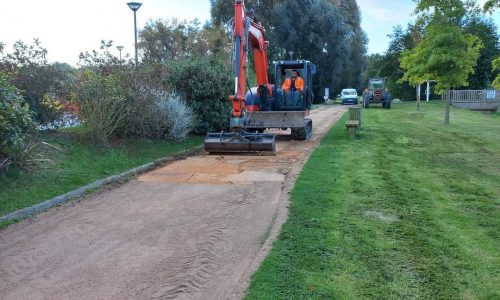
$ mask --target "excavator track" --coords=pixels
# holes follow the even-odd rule
[[[311,138],[312,136],[312,120],[310,119],[305,119],[304,122],[304,127],[294,128],[291,129],[291,136],[293,140],[307,140]]]

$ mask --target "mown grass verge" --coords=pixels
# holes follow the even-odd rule
[[[189,137],[184,141],[179,143],[170,141],[139,139],[123,139],[112,143],[111,147],[103,148],[97,148],[82,140],[77,129],[43,134],[40,139],[55,147],[45,147],[42,155],[51,160],[37,167],[31,172],[25,172],[11,167],[6,174],[0,174],[0,215],[4,215],[13,211],[36,204],[88,184],[96,180],[111,176],[160,158],[168,156],[180,151],[202,144],[204,137],[196,136]]]
[[[497,115],[453,109],[449,126],[443,125],[444,109],[442,103],[421,104],[419,113],[415,112],[415,104],[395,104],[390,111],[374,107],[362,112],[363,128],[355,141],[350,141],[344,127],[345,117],[328,134],[306,164],[292,193],[289,217],[270,253],[253,278],[245,299],[500,299],[500,146],[500,120]]]

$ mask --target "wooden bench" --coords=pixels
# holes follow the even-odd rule
[[[355,106],[353,107],[349,107],[349,118],[345,125],[351,139],[355,139],[356,130],[360,128],[361,126],[361,107],[359,106]]]

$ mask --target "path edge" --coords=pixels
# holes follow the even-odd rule
[[[177,152],[169,156],[154,160],[150,162],[128,170],[116,175],[113,175],[93,182],[89,184],[53,198],[34,205],[30,207],[23,208],[0,217],[0,222],[13,222],[22,220],[35,214],[49,209],[60,204],[68,202],[85,194],[90,191],[93,191],[111,183],[115,183],[122,182],[129,178],[154,169],[165,164],[191,156],[199,152],[203,148],[203,144],[198,146]]]

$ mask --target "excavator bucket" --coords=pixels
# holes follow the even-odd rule
[[[204,145],[205,151],[212,153],[227,153],[250,152],[275,152],[275,138],[274,134],[243,132],[223,132],[219,133],[208,133],[205,140]]]

